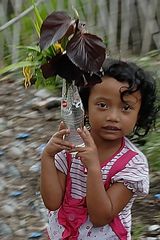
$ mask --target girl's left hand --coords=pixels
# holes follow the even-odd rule
[[[74,151],[79,152],[75,155],[80,158],[84,165],[87,169],[94,168],[99,168],[100,165],[99,160],[98,151],[93,139],[90,133],[85,126],[83,129],[79,129],[78,127],[77,131],[82,139],[85,145],[84,147],[75,147]]]

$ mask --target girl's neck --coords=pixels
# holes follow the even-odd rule
[[[103,163],[107,159],[109,160],[121,147],[123,142],[123,138],[115,140],[114,141],[110,140],[106,141],[108,140],[99,141],[99,139],[95,139],[95,143],[97,147],[99,155],[100,163]]]

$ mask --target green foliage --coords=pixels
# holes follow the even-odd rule
[[[142,139],[142,142],[144,139],[145,143],[144,145],[140,144],[139,145],[139,146],[143,152],[147,157],[149,161],[150,169],[150,171],[160,171],[160,116],[158,115],[157,121],[155,129]],[[136,61],[138,65],[151,72],[156,80],[157,84],[157,106],[159,105],[160,89],[160,50],[154,50],[150,52],[149,52],[142,57],[137,59]]]
[[[15,69],[22,68],[27,66],[31,66],[34,67],[40,64],[37,62],[28,61],[26,60],[27,61],[23,61],[13,64],[12,64],[0,69],[0,75],[1,75],[7,72],[11,72],[15,70]]]
[[[35,86],[38,88],[49,87],[49,85],[52,85],[51,89],[60,86],[55,82],[57,77],[53,77],[46,80],[43,76],[40,68],[41,64],[45,63],[49,57],[55,55],[55,50],[53,45],[51,46],[47,49],[41,52],[39,46],[34,43],[33,42],[33,46],[18,46],[19,50],[21,50],[22,54],[21,55],[22,60],[16,63],[12,64],[0,69],[0,75],[2,75],[9,72],[13,72],[16,70],[23,69],[23,73],[27,82],[26,84],[25,82],[25,86],[29,86],[31,84],[29,83],[34,83],[36,82]],[[34,16],[35,18],[33,24],[37,33],[38,37],[40,36],[40,29],[43,22],[44,17],[42,18],[40,13],[38,9],[34,4],[34,1],[32,1],[34,8]],[[26,21],[26,24],[27,22],[29,27],[31,22],[27,21]],[[46,10],[45,13],[46,15]]]
[[[143,224],[138,221],[137,222],[133,222],[133,230],[132,239],[135,240],[139,240],[141,237],[144,231],[144,227],[145,228]],[[135,221],[137,220],[135,219],[134,219]]]
[[[159,121],[156,127],[156,130],[152,131],[145,139],[146,141],[145,145],[140,147],[145,155],[146,155],[149,161],[150,169],[152,171],[160,171],[160,136],[160,118]]]
[[[45,80],[41,72],[40,68],[37,68],[35,71],[36,79],[37,79],[35,83],[35,87],[38,89],[41,88],[45,88],[51,91],[57,90],[61,88],[62,84],[62,80],[61,79],[54,76],[55,77],[51,77],[46,79]]]
[[[38,35],[39,37],[40,35],[40,29],[43,22],[43,21],[42,17],[41,17],[39,12],[36,6],[34,4],[34,12],[36,17],[36,21],[34,23],[35,28]]]

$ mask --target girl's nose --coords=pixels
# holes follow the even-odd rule
[[[108,109],[110,110],[106,111],[106,120],[108,121],[115,122],[119,122],[120,118],[120,114],[117,109]]]

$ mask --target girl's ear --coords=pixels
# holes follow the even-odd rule
[[[84,125],[86,126],[87,130],[90,130],[91,128],[89,121],[89,118],[87,113],[86,112],[84,119]]]

